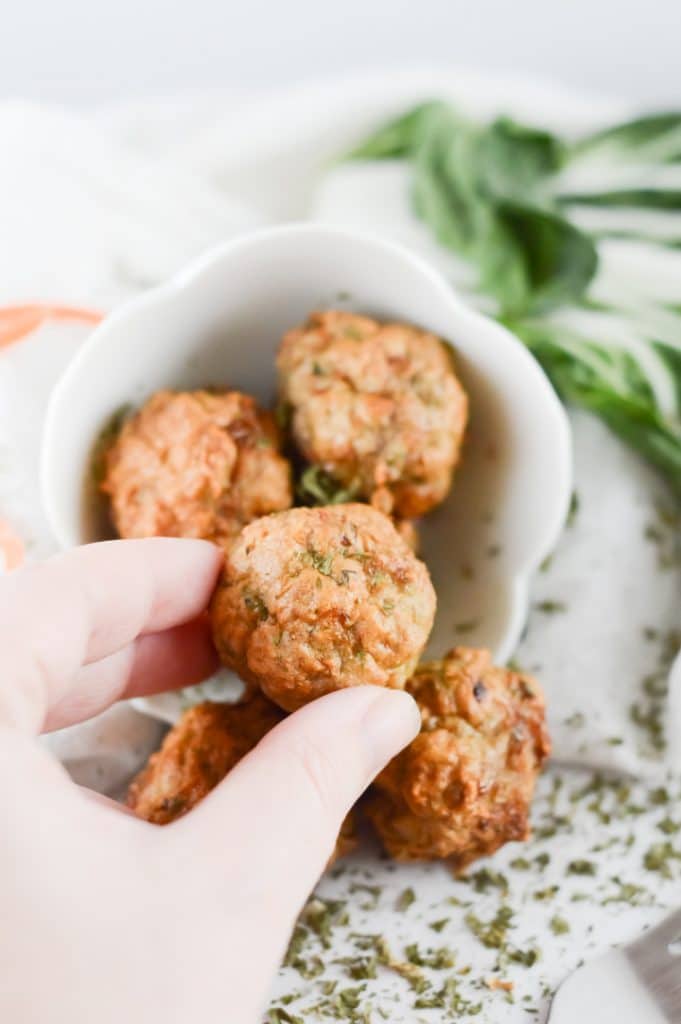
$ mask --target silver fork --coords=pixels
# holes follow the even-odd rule
[[[629,945],[614,950],[580,967],[561,984],[551,1004],[548,1024],[681,1024],[681,910],[670,915],[657,926]]]

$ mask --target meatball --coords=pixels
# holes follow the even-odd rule
[[[217,392],[204,391],[184,392],[157,391],[134,416],[126,422],[105,457],[104,478],[100,489],[110,497],[113,522],[120,537],[175,536],[207,539],[228,546],[246,523],[270,512],[288,508],[292,503],[291,475],[288,461],[280,454],[278,432],[272,416],[259,408],[253,398],[235,391]]]
[[[138,816],[156,824],[168,824],[189,811],[215,787],[246,753],[250,751],[270,729],[284,717],[279,709],[260,695],[256,695],[246,703],[234,705],[208,702],[189,708],[174,727],[168,732],[159,751],[152,755],[147,765],[133,781],[128,792],[128,804]]]
[[[413,520],[401,520],[399,519],[394,521],[397,532],[407,544],[414,554],[418,555],[420,550],[420,537],[417,525]]]
[[[280,709],[260,695],[255,695],[248,702],[235,705],[207,702],[188,709],[177,723],[167,734],[160,750],[152,755],[147,765],[133,781],[129,789],[127,802],[139,817],[158,825],[169,824],[189,811],[213,789],[228,773],[284,716]],[[343,822],[330,863],[350,853],[357,844],[354,815],[351,811]]]
[[[247,526],[227,554],[224,569],[211,605],[214,640],[223,662],[289,712],[324,694],[344,687],[367,684],[401,688],[411,675],[428,638],[434,618],[436,599],[426,566],[416,558],[388,518],[368,505],[351,504],[314,508],[299,508],[269,516]]]
[[[458,870],[482,855],[490,854],[507,842],[530,837],[528,814],[537,775],[550,750],[542,691],[534,679],[518,672],[493,666],[489,651],[458,647],[441,660],[422,665],[407,685],[422,711],[422,730],[413,742],[389,764],[378,777],[368,803],[368,813],[388,853],[399,860],[449,858]]]
[[[450,489],[453,470],[458,459],[467,418],[467,397],[453,370],[449,348],[434,335],[405,324],[385,323],[347,312],[329,311],[313,313],[306,324],[284,335],[278,356],[281,399],[290,412],[292,434],[305,459],[327,472],[354,497],[366,498],[387,514],[409,519],[420,517],[443,500]]]

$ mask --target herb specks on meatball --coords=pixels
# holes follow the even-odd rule
[[[454,372],[449,349],[437,336],[403,323],[384,323],[349,312],[327,311],[312,314],[306,324],[284,335],[277,361],[281,399],[289,412],[293,439],[308,462],[331,476],[353,498],[366,498],[385,513],[408,519],[420,517],[446,498],[459,455],[469,407],[466,395]]]
[[[224,572],[211,605],[214,642],[223,661],[249,683],[259,686],[268,697],[289,711],[331,691],[353,685],[370,684],[401,688],[411,675],[432,628],[436,599],[427,569],[414,555],[388,518],[368,505],[351,504],[316,508],[299,508],[267,517],[247,526],[227,554]]]
[[[507,842],[529,838],[529,809],[538,773],[551,748],[546,726],[544,700],[540,687],[532,677],[493,665],[489,651],[458,647],[441,660],[422,665],[407,685],[422,711],[422,731],[410,745],[391,762],[377,778],[369,806],[369,815],[389,855],[401,860],[449,858],[458,869],[481,856],[490,854]]]
[[[292,504],[290,463],[279,453],[279,434],[272,415],[258,407],[254,399],[237,391],[214,392],[210,391],[178,392],[162,391],[155,393],[133,417],[126,421],[105,457],[105,475],[100,489],[110,497],[112,519],[119,535],[124,538],[167,536],[202,538],[227,546],[245,524],[263,515],[286,508]]]
[[[168,825],[188,813],[222,781],[243,757],[251,751],[285,716],[279,708],[257,692],[246,702],[235,704],[208,702],[187,709],[166,735],[162,745],[130,785],[127,802],[138,817],[158,825]],[[343,821],[330,864],[349,853],[357,846],[354,815],[352,810]]]
[[[131,784],[128,794],[128,804],[139,817],[156,824],[168,824],[188,812],[214,788],[228,773],[283,717],[280,709],[257,693],[247,702],[233,705],[228,703],[208,702],[187,709],[177,723],[166,735],[160,750],[153,754],[145,767]]]

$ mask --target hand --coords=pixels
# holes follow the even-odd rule
[[[142,821],[112,801],[77,786],[34,737],[42,730],[58,728],[95,714],[116,700],[197,682],[214,669],[214,656],[204,612],[220,568],[220,554],[212,545],[199,541],[158,539],[94,544],[0,579],[0,1018],[15,1024],[175,1024],[257,1024],[298,911],[323,870],[346,812],[382,766],[413,738],[419,727],[417,708],[407,694],[370,687],[348,689],[320,699],[283,721],[192,813],[163,829]]]

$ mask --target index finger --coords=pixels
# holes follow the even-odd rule
[[[205,541],[156,538],[144,540],[116,541],[87,545],[0,579],[0,717],[38,732],[53,705],[64,699],[80,667],[116,653],[144,633],[156,633],[196,618],[208,603],[223,559],[219,549]]]

